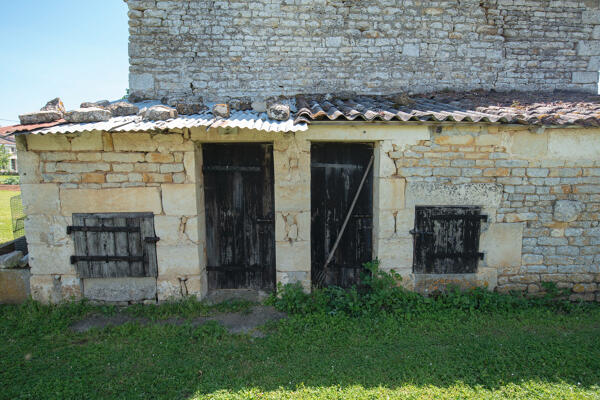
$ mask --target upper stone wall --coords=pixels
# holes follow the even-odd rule
[[[403,91],[422,92],[451,88],[455,90],[488,89],[546,90],[569,89],[596,92],[600,65],[600,0],[445,0],[431,1],[409,0],[375,0],[368,2],[353,0],[263,0],[254,1],[125,0],[129,4],[130,30],[130,88],[133,95],[149,98],[187,98],[200,96],[207,100],[220,100],[247,96],[254,99],[276,95],[292,95],[300,93],[355,92],[365,94],[386,94]]]

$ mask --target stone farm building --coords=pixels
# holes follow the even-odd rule
[[[130,102],[90,102],[66,112],[59,101],[52,101],[41,111],[23,115],[17,141],[31,273],[31,294],[40,301],[57,302],[71,297],[113,302],[154,302],[191,295],[201,298],[242,293],[258,294],[275,290],[277,283],[300,282],[307,290],[316,285],[349,286],[358,282],[361,264],[377,258],[383,270],[397,270],[407,288],[425,293],[450,285],[487,286],[489,290],[539,293],[547,281],[572,290],[572,299],[600,300],[600,99],[597,95],[600,64],[600,2],[596,0],[549,1],[495,0],[432,1],[380,0],[369,2],[326,0],[238,1],[129,0],[130,52]]]

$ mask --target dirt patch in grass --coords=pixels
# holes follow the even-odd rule
[[[263,337],[264,333],[258,329],[260,327],[271,321],[276,321],[286,317],[285,313],[280,312],[269,306],[261,306],[253,306],[249,311],[244,312],[226,313],[220,313],[210,316],[189,319],[179,318],[172,318],[161,320],[154,320],[144,317],[138,317],[122,313],[110,316],[94,314],[72,324],[71,329],[76,332],[83,333],[95,328],[104,328],[110,326],[119,326],[128,323],[137,323],[143,325],[155,324],[164,325],[170,324],[177,325],[182,325],[188,323],[195,327],[206,323],[210,321],[215,321],[221,324],[232,334],[248,334],[254,337]]]

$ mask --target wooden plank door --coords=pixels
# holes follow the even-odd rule
[[[345,231],[331,261],[325,269],[323,267],[336,239],[373,154],[373,146],[369,144],[329,143],[316,143],[311,146],[311,272],[313,284],[319,286],[333,285],[347,287],[359,283],[362,264],[372,260],[373,170],[369,172]]]
[[[207,266],[209,289],[248,289],[275,290],[275,236],[272,144],[203,144],[203,171],[204,175],[207,247]]]

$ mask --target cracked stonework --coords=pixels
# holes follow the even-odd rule
[[[297,220],[297,213],[290,213],[286,214],[281,214],[285,224],[285,240],[291,242],[297,241],[299,236],[299,232]]]

